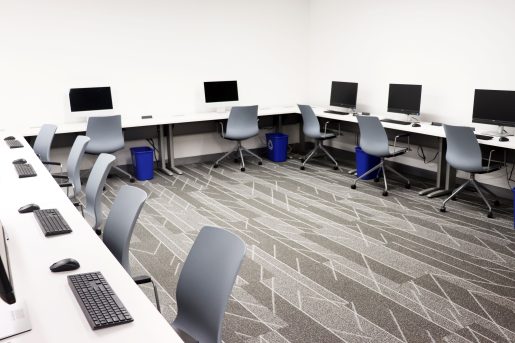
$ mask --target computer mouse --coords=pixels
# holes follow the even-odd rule
[[[79,268],[80,266],[79,262],[71,258],[67,258],[61,260],[54,263],[50,266],[50,270],[53,272],[58,272],[75,270]]]
[[[506,137],[501,137],[500,136],[499,141],[504,142],[505,142],[510,140]]]
[[[13,136],[9,136],[4,138],[5,141],[9,140],[13,140],[16,138]]]
[[[32,203],[23,206],[18,209],[18,212],[21,213],[30,213],[34,211],[34,210],[38,210],[41,208],[36,204]]]
[[[16,164],[23,164],[27,163],[27,160],[23,159],[24,158],[20,158],[15,160],[11,163]]]
[[[414,123],[410,126],[415,127],[419,127],[422,126],[418,123]]]

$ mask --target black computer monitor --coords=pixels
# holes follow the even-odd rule
[[[0,298],[8,304],[12,304],[16,301],[13,288],[12,281],[10,266],[9,261],[9,257],[7,247],[7,239],[1,221],[0,224]]]
[[[87,111],[91,111],[113,109],[113,105],[112,100],[111,91],[110,87],[92,87],[90,88],[74,88],[70,89],[69,94],[70,107],[72,112]]]
[[[349,108],[356,109],[357,94],[358,88],[358,83],[346,82],[332,81],[331,90],[330,102],[330,106]]]
[[[222,81],[204,82],[205,103],[223,102],[238,101],[239,99],[238,94],[237,81]]]
[[[401,84],[390,84],[389,86],[388,109],[387,107],[388,112],[402,113],[409,115],[420,115],[421,95],[422,87],[421,85]]]
[[[472,121],[476,123],[492,124],[494,125],[515,127],[515,91],[477,89],[475,91]]]

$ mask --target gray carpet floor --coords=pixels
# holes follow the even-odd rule
[[[447,213],[438,212],[442,200],[419,196],[416,191],[431,185],[415,181],[409,191],[393,180],[388,198],[381,196],[382,183],[366,182],[359,184],[357,190],[349,189],[354,177],[321,164],[312,164],[300,172],[298,160],[278,164],[266,162],[260,167],[249,161],[246,173],[239,172],[239,166],[229,161],[214,170],[208,163],[182,166],[185,175],[169,177],[156,172],[154,180],[136,183],[150,194],[131,240],[131,266],[133,274],[148,273],[158,282],[165,317],[171,322],[176,315],[175,290],[181,267],[198,232],[205,225],[224,227],[246,241],[247,253],[226,311],[223,333],[223,342],[515,342],[515,238],[511,201],[504,201],[491,220],[486,217],[486,212],[476,195],[471,193],[449,203]],[[110,178],[104,200],[105,216],[124,179]],[[143,286],[145,292],[153,302],[151,287]]]

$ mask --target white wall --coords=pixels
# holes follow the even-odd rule
[[[515,2],[511,0],[440,0],[424,1],[402,0],[310,0],[309,67],[308,93],[312,104],[328,106],[331,80],[359,82],[358,109],[380,115],[387,114],[388,83],[409,83],[422,84],[421,120],[451,123],[471,123],[474,89],[482,88],[515,90],[515,52],[513,15],[515,11]],[[418,158],[404,159],[409,164],[424,167]],[[473,124],[477,129],[494,128],[486,125]],[[500,174],[493,178],[499,178],[498,183],[505,182]],[[404,115],[396,115],[400,119],[404,119]]]

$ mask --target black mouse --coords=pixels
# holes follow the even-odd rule
[[[21,158],[15,160],[11,163],[16,164],[25,164],[28,162],[25,159]]]
[[[510,140],[506,137],[501,137],[500,136],[499,141],[504,142],[505,142]]]
[[[80,266],[79,262],[71,258],[67,258],[61,260],[54,263],[50,266],[50,270],[53,272],[58,272],[75,270],[79,268]]]
[[[9,136],[4,138],[5,141],[9,140],[13,140],[16,138],[13,136]]]
[[[41,208],[36,204],[32,203],[23,206],[18,209],[18,212],[21,213],[30,213],[34,211],[34,210],[38,210]]]
[[[418,123],[414,123],[410,126],[415,127],[419,127],[422,126]]]

